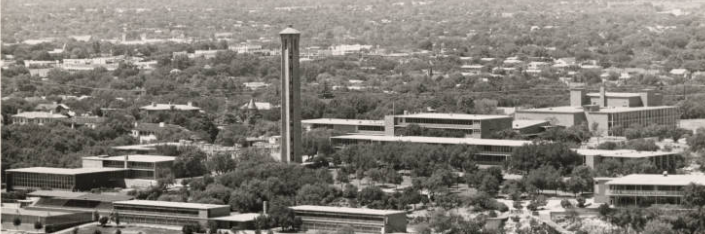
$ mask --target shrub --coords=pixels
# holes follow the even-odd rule
[[[564,209],[568,209],[572,207],[572,203],[568,200],[567,199],[563,199],[562,201],[561,199],[561,205]]]
[[[577,206],[580,208],[584,208],[585,206],[586,201],[585,198],[581,197],[580,196],[577,200]]]
[[[507,212],[509,209],[506,204],[505,204],[501,202],[497,202],[497,210],[501,212]]]

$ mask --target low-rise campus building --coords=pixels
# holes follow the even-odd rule
[[[119,212],[121,220],[126,223],[153,224],[159,225],[182,226],[188,224],[197,224],[205,226],[210,218],[226,216],[230,215],[230,205],[224,205],[203,204],[195,203],[173,202],[162,201],[142,200],[130,200],[124,201],[113,202],[113,206],[116,212]]]
[[[172,156],[152,155],[145,155],[138,154],[134,155],[110,156],[98,156],[82,157],[82,164],[84,168],[118,168],[129,169],[127,178],[151,179],[155,180],[159,178],[159,172],[162,170],[170,170],[176,158]]]
[[[478,115],[451,113],[418,113],[414,114],[394,115],[385,116],[384,122],[385,130],[385,135],[390,136],[398,135],[397,130],[407,127],[413,123],[423,128],[432,129],[439,129],[455,131],[462,131],[467,138],[488,138],[495,132],[507,129],[512,129],[512,117],[504,115]]]
[[[3,232],[6,230],[17,230],[25,232],[40,233],[51,233],[78,225],[90,222],[92,221],[92,212],[72,212],[52,211],[32,210],[17,208],[7,208],[3,207],[1,211],[2,228]],[[35,229],[34,223],[38,222],[42,224],[42,229]],[[15,226],[14,223],[15,218],[20,220],[20,225]]]
[[[606,160],[611,159],[616,160],[622,163],[629,160],[647,159],[660,170],[670,171],[674,171],[682,157],[679,152],[653,151],[638,151],[629,149],[615,150],[584,149],[583,149],[577,149],[576,152],[584,157],[585,165],[586,165],[594,169],[597,165]]]
[[[302,218],[302,229],[314,230],[334,231],[342,227],[349,226],[353,228],[355,233],[385,233],[406,232],[407,219],[405,211],[391,210],[382,210],[340,207],[302,205],[300,206],[289,207],[295,212],[296,216]]]
[[[633,174],[618,178],[595,178],[595,202],[608,203],[617,206],[625,206],[634,205],[647,206],[653,204],[681,204],[683,200],[683,191],[684,187],[692,183],[700,185],[705,185],[705,176],[701,175],[671,175],[664,173],[663,175],[655,174]]]
[[[515,148],[531,143],[531,141],[517,140],[504,140],[488,139],[466,138],[429,137],[415,136],[381,136],[359,135],[344,135],[340,136],[335,136],[330,138],[333,145],[337,147],[341,147],[345,145],[364,143],[395,143],[393,142],[406,143],[433,144],[440,145],[465,145],[478,147],[479,151],[476,155],[476,160],[478,164],[498,165],[507,160]]]
[[[587,123],[591,130],[599,132],[605,135],[620,135],[622,130],[636,125],[643,126],[655,125],[677,127],[680,115],[676,106],[662,106],[662,96],[654,90],[645,90],[639,93],[614,93],[606,92],[603,86],[599,93],[585,93],[585,89],[572,89],[570,93],[571,105],[566,106],[530,109],[518,109],[515,113],[515,120],[545,120],[551,122],[551,124],[568,127]]]
[[[305,130],[309,131],[316,128],[323,128],[336,130],[348,134],[378,135],[384,135],[385,129],[384,121],[380,120],[369,120],[347,119],[321,118],[319,119],[312,119],[302,120],[302,126]]]
[[[6,171],[6,180],[7,186],[6,187],[8,191],[17,190],[39,190],[44,189],[74,191],[86,191],[95,188],[106,187],[104,188],[124,187],[124,180],[129,170],[121,168],[60,168],[38,167],[32,167],[30,168],[10,169]]]

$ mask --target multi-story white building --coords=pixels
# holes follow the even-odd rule
[[[604,203],[608,203],[617,206],[639,205],[646,206],[653,204],[681,204],[683,201],[683,189],[690,184],[705,185],[705,175],[670,175],[665,173],[661,175],[655,174],[633,174],[618,178],[595,178],[595,202]]]

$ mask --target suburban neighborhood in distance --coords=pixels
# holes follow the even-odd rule
[[[416,233],[431,234],[705,234],[705,0],[391,0],[247,0],[173,1],[101,0],[0,0],[1,202],[1,233],[118,234],[284,234],[289,233],[334,234]]]

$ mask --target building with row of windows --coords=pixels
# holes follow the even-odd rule
[[[301,218],[302,222],[302,229],[309,230],[336,231],[342,227],[349,226],[353,228],[355,233],[385,233],[406,232],[407,219],[405,211],[391,210],[382,210],[355,208],[323,206],[302,205],[300,206],[289,207],[295,212],[296,216]]]
[[[1,214],[2,228],[3,232],[10,230],[15,230],[30,233],[51,233],[55,232],[78,225],[90,222],[92,221],[92,212],[71,212],[53,211],[33,210],[18,208],[9,208],[3,207],[0,213]],[[35,229],[34,222],[38,222],[42,224],[42,229]],[[16,226],[13,223],[15,219],[20,219],[20,225]]]
[[[348,134],[375,135],[397,136],[404,134],[401,130],[407,128],[413,124],[425,129],[432,129],[446,131],[462,132],[462,135],[467,138],[490,138],[491,135],[501,130],[513,129],[513,120],[511,116],[503,115],[478,115],[451,113],[412,113],[414,114],[392,115],[388,115],[382,120],[337,119],[326,118],[303,120],[302,125],[307,131],[316,128],[322,128],[333,129]],[[517,124],[517,126],[521,125],[520,129],[525,130],[532,126],[540,123],[527,123],[530,121],[525,121]],[[531,131],[543,131],[540,129],[531,129]]]
[[[125,179],[139,179],[156,180],[160,177],[160,173],[165,173],[170,170],[176,158],[171,156],[151,155],[141,155],[106,156],[95,156],[83,157],[82,162],[83,168],[57,168],[39,167],[12,169],[6,171],[8,191],[17,190],[40,190],[45,189],[71,191],[85,191],[101,187],[106,188],[125,187]]]
[[[59,168],[37,167],[13,169],[6,170],[6,185],[7,191],[20,190],[39,190],[46,189],[72,191],[84,191],[103,187],[107,188],[124,187],[124,180],[127,176],[128,170],[123,168]]]
[[[150,179],[155,180],[160,177],[159,173],[166,170],[170,170],[176,158],[172,156],[152,155],[145,155],[138,154],[134,155],[110,156],[91,156],[82,158],[82,164],[84,168],[120,168],[129,169],[127,176],[127,178]]]
[[[384,121],[378,120],[368,120],[346,119],[324,118],[319,119],[312,119],[302,120],[302,127],[307,131],[318,128],[330,129],[342,132],[348,134],[380,135],[384,135],[385,131]]]
[[[566,106],[515,110],[515,120],[545,120],[554,125],[569,127],[586,123],[592,128],[596,126],[596,131],[606,135],[621,135],[623,129],[635,126],[648,126],[654,124],[664,126],[677,127],[681,115],[676,106],[662,106],[662,95],[654,90],[648,89],[638,93],[621,93],[607,92],[602,86],[599,93],[586,93],[584,89],[572,89],[570,93],[570,106]]]
[[[180,226],[188,224],[199,224],[205,226],[210,218],[230,215],[230,205],[224,205],[204,204],[194,203],[174,202],[143,200],[130,200],[126,201],[121,201],[113,202],[113,206],[116,212],[120,214],[121,221],[128,223],[151,224],[161,225]]]
[[[595,178],[595,202],[602,203],[606,203],[617,206],[629,206],[633,205],[646,206],[654,204],[681,204],[683,201],[684,188],[690,184],[705,185],[705,175],[671,175],[664,173],[663,175],[653,174],[633,174],[618,178]]]
[[[366,143],[392,143],[396,142],[401,143],[433,144],[438,145],[466,145],[478,147],[479,151],[476,155],[476,160],[478,164],[494,165],[498,165],[507,160],[515,148],[531,143],[531,141],[517,140],[504,140],[488,139],[466,138],[429,137],[417,136],[385,136],[363,135],[342,135],[330,137],[331,143],[336,147],[341,147],[348,145]]]
[[[628,149],[614,150],[584,149],[577,149],[576,152],[584,157],[585,166],[586,165],[594,169],[599,164],[607,160],[616,160],[622,163],[631,160],[647,159],[660,170],[667,171],[675,171],[679,161],[683,160],[680,152],[672,151],[640,151]]]

